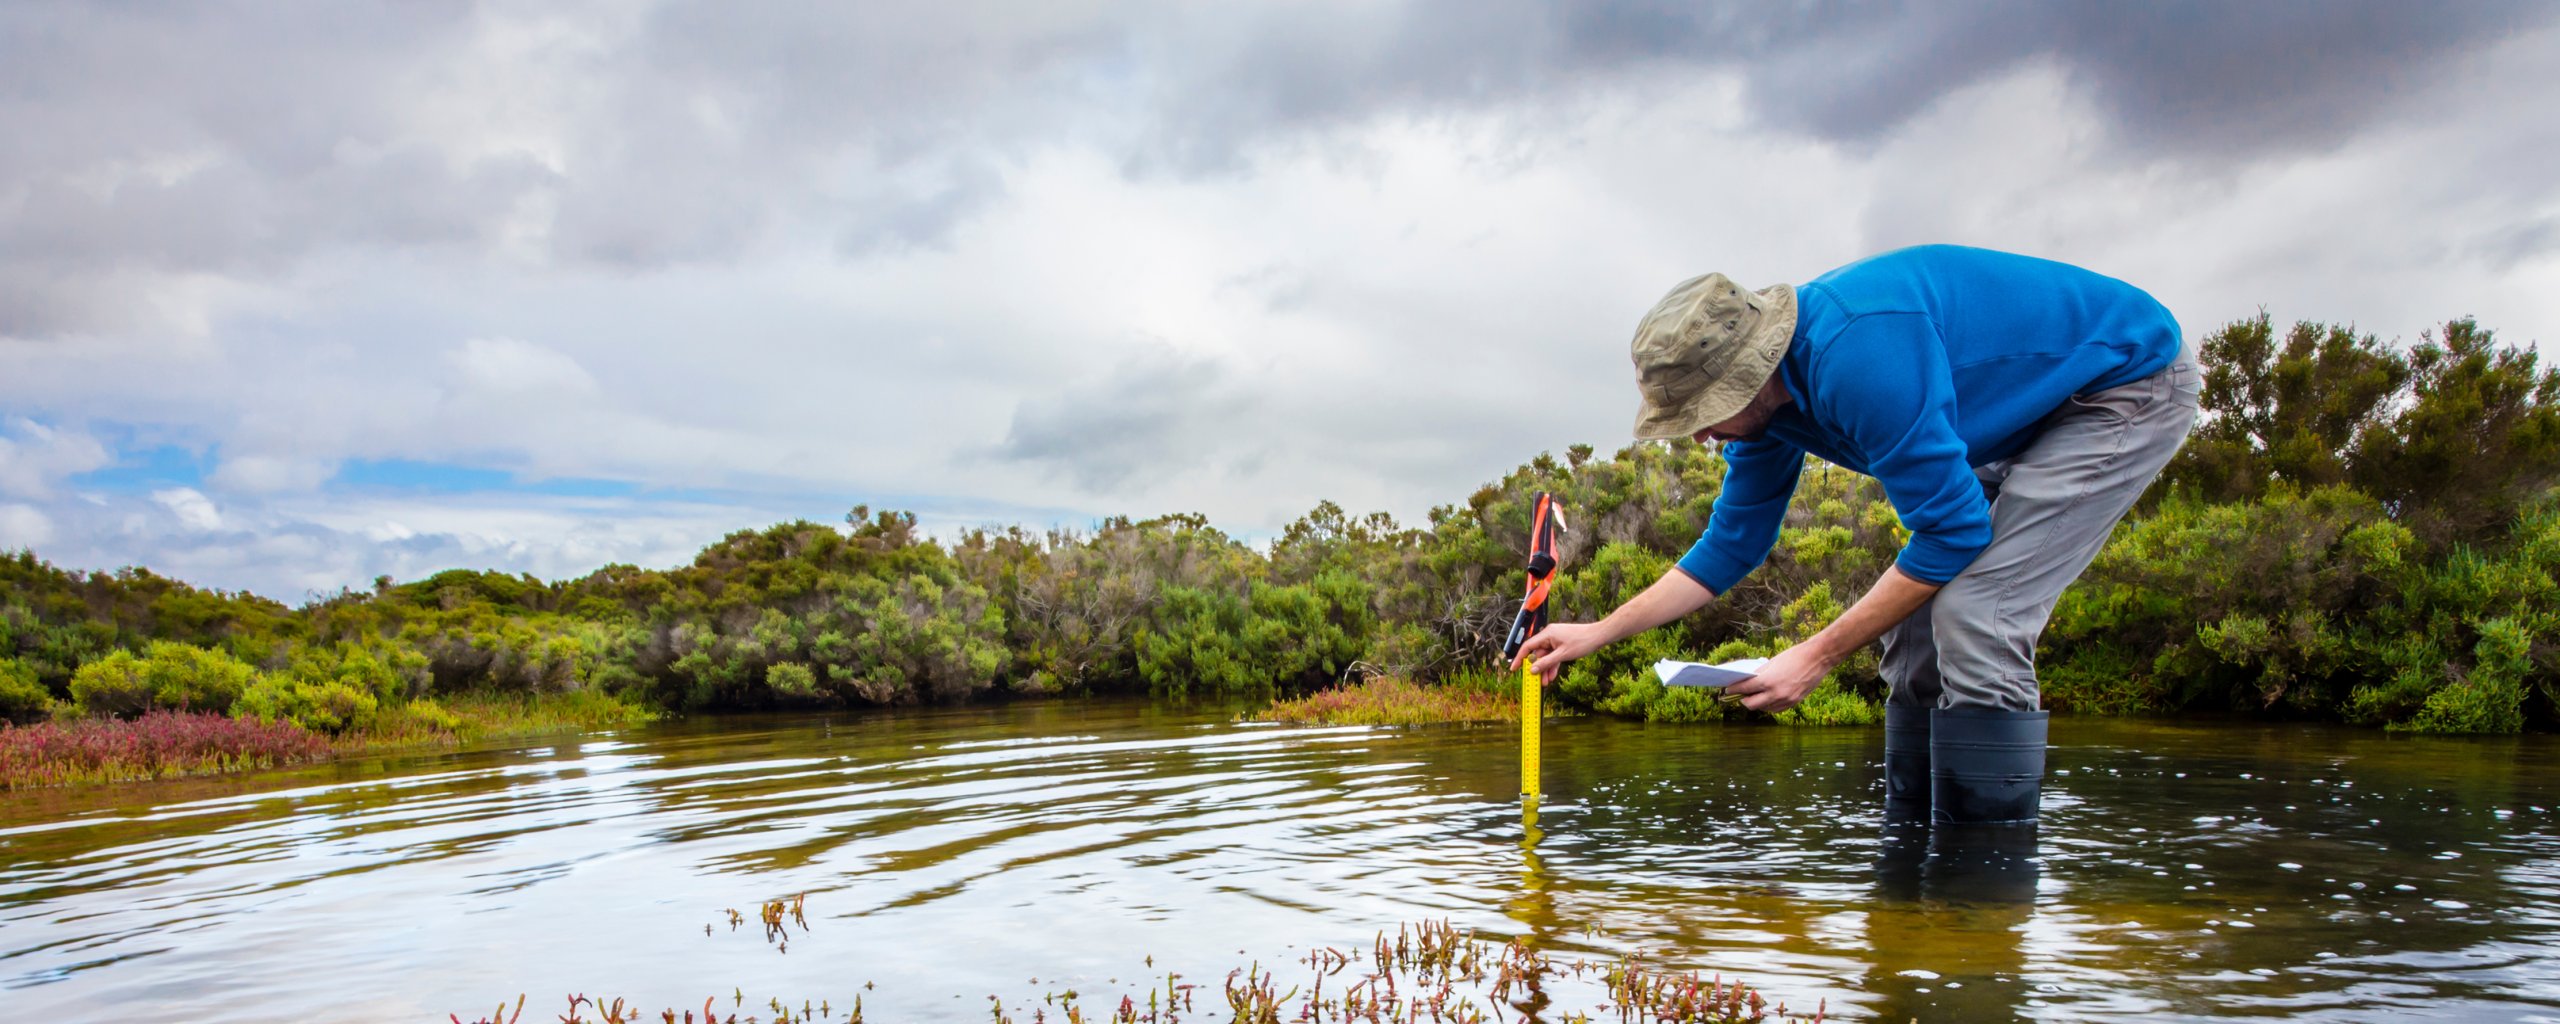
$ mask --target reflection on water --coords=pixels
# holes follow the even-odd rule
[[[2560,746],[2551,739],[2420,740],[2328,728],[2057,721],[2044,825],[2022,833],[1950,836],[1882,818],[1877,731],[1665,727],[1582,719],[1550,725],[1544,802],[1523,815],[1511,729],[1280,729],[1130,704],[1062,703],[876,715],[681,723],[557,745],[346,763],[256,777],[10,795],[0,815],[0,1002],[35,1019],[242,1021],[281,1017],[439,1019],[530,990],[534,1008],[569,992],[608,992],[664,1007],[718,994],[865,1001],[872,1019],[984,1019],[989,994],[1035,1003],[1047,991],[1137,991],[1169,969],[1207,980],[1318,945],[1356,946],[1400,922],[1434,918],[1563,953],[1642,953],[1669,965],[1738,974],[1798,1007],[1826,998],[1835,1017],[1896,1020],[2364,1020],[2419,1006],[2441,1019],[2560,1019]],[[728,925],[724,910],[806,891],[808,926],[781,948]]]

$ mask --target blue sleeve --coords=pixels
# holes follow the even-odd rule
[[[1766,436],[1760,440],[1727,444],[1721,450],[1727,466],[1722,488],[1713,505],[1707,530],[1675,566],[1717,595],[1723,595],[1765,560],[1779,533],[1788,504],[1800,478],[1804,454],[1802,447]]]
[[[1809,399],[1869,461],[1869,468],[1911,536],[1895,562],[1905,574],[1924,583],[1943,584],[1953,579],[1987,547],[1992,536],[1989,506],[1967,460],[1968,448],[1957,432],[1953,377],[1934,325],[1924,315],[1895,313],[1863,316],[1852,322],[1820,356],[1820,366],[1807,376],[1816,383]]]

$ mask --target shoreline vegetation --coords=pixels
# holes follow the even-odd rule
[[[289,721],[186,711],[152,710],[132,719],[74,717],[0,729],[0,792],[55,786],[140,781],[263,770],[349,757],[451,747],[478,741],[600,731],[643,724],[657,717],[646,709],[599,694],[554,695],[463,694],[392,717],[334,736]]]
[[[634,714],[811,710],[983,699],[1144,694],[1274,701],[1272,715],[1331,714],[1402,723],[1501,714],[1509,681],[1491,667],[1517,598],[1532,495],[1550,490],[1571,514],[1550,605],[1559,622],[1597,618],[1659,577],[1705,528],[1723,476],[1714,452],[1686,442],[1543,454],[1413,526],[1323,502],[1260,549],[1193,515],[1104,519],[1089,529],[978,528],[944,540],[920,534],[914,514],[855,506],[842,527],[803,521],[735,532],[670,570],[613,564],[571,581],[459,569],[320,597],[297,608],[254,595],[202,589],[135,567],[107,573],[61,570],[25,551],[0,559],[0,737],[46,728],[132,729],[159,711],[289,724],[338,746],[371,735],[433,739],[467,729],[456,709],[473,694]],[[2280,330],[2262,313],[2204,338],[2203,420],[2187,446],[2055,610],[2037,654],[2047,707],[2061,713],[2121,715],[2221,710],[2432,732],[2511,733],[2560,723],[2560,371],[2464,319],[2404,347],[2317,322]],[[1654,681],[1648,667],[1664,656],[1713,661],[1774,654],[1829,624],[1893,559],[1908,536],[1872,479],[1810,460],[1763,568],[1700,613],[1575,662],[1548,693],[1555,710],[1679,722],[1769,718],[1792,725],[1875,722],[1883,693],[1872,649],[1842,665],[1796,710],[1760,717]]]
[[[1243,716],[1248,720],[1292,724],[1398,726],[1519,723],[1521,712],[1517,680],[1504,687],[1495,684],[1501,673],[1462,673],[1436,687],[1382,674],[1329,687],[1302,696],[1277,698],[1266,709]]]

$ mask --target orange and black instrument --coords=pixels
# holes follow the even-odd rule
[[[1563,527],[1561,516],[1550,493],[1541,491],[1535,497],[1532,515],[1526,589],[1523,605],[1516,616],[1504,643],[1502,656],[1506,662],[1517,656],[1523,644],[1548,624],[1547,600],[1557,562],[1555,551],[1555,536]]]

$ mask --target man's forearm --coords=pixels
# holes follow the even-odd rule
[[[1607,642],[1615,642],[1673,621],[1704,607],[1714,599],[1714,594],[1686,573],[1675,568],[1666,571],[1660,579],[1602,619],[1598,625],[1609,633]]]
[[[1896,566],[1887,569],[1871,589],[1837,619],[1804,643],[1827,665],[1836,665],[1858,650],[1873,642],[1928,602],[1942,586],[1922,582],[1906,575]]]

